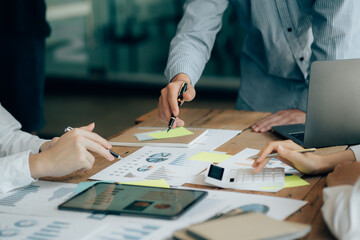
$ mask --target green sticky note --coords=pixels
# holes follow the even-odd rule
[[[219,163],[231,157],[232,157],[232,155],[226,154],[215,153],[209,152],[201,152],[189,158],[192,160],[203,161],[215,163]]]
[[[162,139],[178,137],[185,136],[189,135],[194,134],[194,133],[183,127],[177,127],[179,128],[171,129],[168,133],[167,130],[155,132],[153,133],[149,133],[148,135],[156,139]]]
[[[127,185],[145,186],[152,187],[169,188],[170,188],[169,184],[164,180],[166,179],[161,179],[157,180],[150,180],[140,181],[128,182],[122,183],[120,184]]]
[[[296,175],[291,175],[289,176],[285,176],[285,184],[283,188],[299,187],[302,186],[309,185],[309,183],[298,176]],[[272,189],[276,189],[280,187],[264,187],[261,189],[267,190]]]

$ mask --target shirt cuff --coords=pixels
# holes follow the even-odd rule
[[[28,148],[31,152],[31,153],[35,154],[40,152],[40,147],[46,142],[50,141],[51,140],[47,140],[41,139],[37,137],[38,138],[33,139],[29,144]]]
[[[186,74],[190,79],[192,85],[195,86],[200,77],[200,75],[195,73],[195,72],[192,68],[192,67],[185,63],[180,63],[166,69],[164,73],[166,78],[168,81],[169,82],[177,75],[181,73]]]
[[[5,193],[14,189],[22,187],[27,185],[37,180],[31,178],[31,173],[29,163],[29,159],[30,151],[20,152],[22,153],[15,154],[0,158],[0,168],[2,172],[0,175],[0,192]]]
[[[360,145],[353,145],[355,146],[351,146],[350,148],[353,152],[355,156],[357,162],[360,162]]]

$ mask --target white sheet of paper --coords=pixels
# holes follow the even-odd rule
[[[90,178],[97,180],[107,180],[119,182],[124,182],[146,180],[154,180],[165,179],[168,184],[174,186],[180,186],[188,181],[188,179],[206,169],[210,164],[206,162],[192,160],[188,159],[201,151],[197,150],[194,150],[186,148],[169,148],[145,146],[122,160],[115,163],[94,175]]]
[[[230,158],[220,163],[218,166],[225,167],[231,167],[232,169],[247,168],[252,168],[252,165],[254,161],[253,159],[247,159],[250,157],[259,153],[260,151],[256,149],[246,148]],[[284,168],[286,174],[292,174],[301,175],[301,173],[295,169],[288,165],[275,158],[271,158],[269,162],[265,167],[272,167],[270,168],[280,167]]]
[[[191,146],[190,148],[204,151],[211,151],[219,147],[230,140],[237,135],[243,131],[238,130],[234,130],[216,129],[208,129],[208,131],[206,135],[198,141]]]
[[[270,209],[267,213],[268,216],[278,220],[283,220],[298,210],[308,202],[304,201],[290,199],[253,194],[245,194],[226,191],[206,190],[208,192],[208,196],[181,216],[179,219],[173,220],[148,219],[142,218],[142,224],[146,223],[161,226],[161,230],[152,233],[151,237],[145,239],[168,239],[174,231],[182,229],[194,224],[204,221],[219,213],[224,213],[233,209],[254,204],[266,205]],[[107,216],[107,221],[112,222],[118,222],[121,218],[121,222],[126,219],[126,222],[135,221],[139,219],[135,217],[128,217]],[[180,187],[183,189],[192,189],[185,187]],[[196,190],[200,190],[197,187]]]
[[[0,194],[0,212],[15,214],[38,216],[42,216],[68,218],[77,218],[82,219],[91,218],[93,214],[87,213],[77,213],[70,211],[58,211],[57,206],[75,194],[74,191],[77,185],[76,184],[53,182],[39,181],[22,188],[14,190],[5,194]]]
[[[96,218],[96,216],[85,213],[73,211],[62,211],[57,209],[57,206],[68,198],[72,193],[65,194],[65,189],[70,188],[75,189],[75,184],[61,183],[40,181],[30,185],[30,188],[25,187],[6,194],[0,194],[0,212],[20,215],[37,216],[43,216],[53,218],[58,218],[78,220],[87,220],[85,230],[89,229],[87,221],[95,223],[99,226],[105,226],[106,228],[100,230],[90,239],[103,239],[110,236],[114,239],[123,239],[121,234],[129,234],[132,230],[134,235],[128,236],[139,236],[139,232],[143,236],[137,239],[165,239],[170,236],[174,231],[205,220],[219,213],[249,204],[263,204],[270,208],[267,215],[275,219],[282,220],[296,211],[306,204],[306,202],[297,200],[252,194],[245,194],[233,192],[223,191],[208,190],[208,196],[183,214],[180,218],[172,221],[147,218],[109,215],[105,217]],[[123,229],[119,229],[121,225]],[[11,201],[9,199],[16,199]]]
[[[0,238],[9,239],[73,239],[87,239],[106,226],[105,224],[100,225],[96,222],[85,220],[78,220],[49,217],[41,217],[22,215],[18,215],[4,214],[0,213]]]

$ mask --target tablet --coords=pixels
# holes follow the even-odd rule
[[[71,198],[57,207],[61,210],[65,210],[82,211],[98,213],[122,215],[136,215],[144,217],[149,217],[167,219],[174,219],[178,217],[188,209],[202,199],[207,195],[207,191],[194,190],[174,189],[150,187],[140,186],[124,185],[113,183],[97,183]]]

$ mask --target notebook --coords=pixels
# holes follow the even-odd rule
[[[124,132],[118,136],[110,139],[110,143],[113,146],[119,146],[140,147],[144,146],[167,147],[184,147],[184,148],[192,146],[196,142],[207,134],[208,129],[183,129],[192,133],[184,136],[159,139],[149,138],[145,138],[147,139],[142,141],[138,139],[145,139],[144,136],[146,133],[150,136],[151,135],[156,136],[154,135],[159,135],[157,131],[165,131],[168,129],[160,128],[146,129],[142,128],[132,127]],[[172,135],[171,131],[176,131],[174,130],[170,130],[169,135]],[[164,136],[167,134],[161,134]],[[138,137],[134,136],[137,135]]]
[[[188,227],[185,231],[174,232],[174,239],[189,240],[199,239],[203,240],[208,239],[214,240],[233,239],[295,239],[303,237],[310,232],[311,226],[306,224],[284,221],[275,220],[261,213],[253,212],[254,213],[249,213],[208,221]]]

